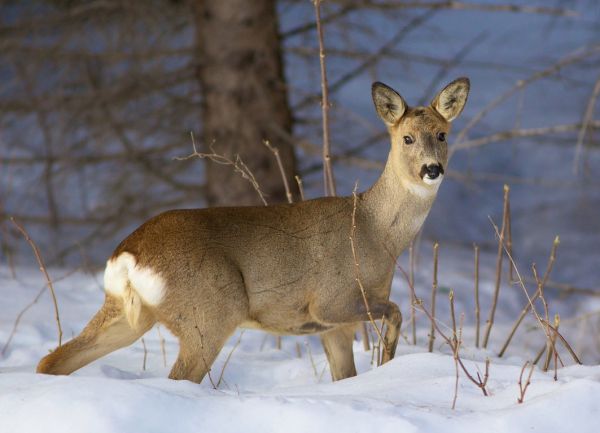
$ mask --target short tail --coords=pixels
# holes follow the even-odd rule
[[[142,308],[142,301],[139,295],[132,286],[130,282],[126,286],[123,298],[124,308],[124,313],[126,318],[129,325],[132,329],[137,329],[139,325],[139,321]]]
[[[138,266],[136,259],[132,253],[124,252],[113,258],[108,261],[104,276],[104,282],[106,293],[121,299],[123,303],[123,310],[128,323],[132,329],[137,329],[140,324],[140,316],[143,312],[144,306],[156,306],[162,301],[165,291],[165,284],[160,275],[148,267]]]

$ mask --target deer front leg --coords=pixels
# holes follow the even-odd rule
[[[373,320],[383,319],[387,329],[383,338],[384,348],[382,360],[383,363],[387,362],[394,357],[399,335],[402,318],[399,308],[395,303],[388,301],[370,301],[368,310],[362,299],[351,303],[342,303],[340,304],[328,303],[315,307],[311,312],[316,319],[324,323],[335,325],[350,324],[363,321],[370,321],[369,312]]]
[[[402,321],[402,317],[399,308],[396,304],[390,302],[386,312],[384,315],[384,323],[386,326],[386,331],[384,337],[384,350],[382,358],[382,364],[385,363],[394,358],[399,337],[399,333]]]
[[[330,367],[331,376],[333,381],[344,379],[350,377],[356,376],[356,371],[353,352],[353,343],[356,324],[351,324],[342,326],[330,331],[321,334],[321,341],[325,351]]]

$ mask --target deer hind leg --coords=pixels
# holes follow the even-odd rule
[[[179,352],[178,357],[169,374],[169,378],[177,380],[189,380],[193,382],[200,383],[210,370],[211,366],[229,337],[233,334],[237,327],[247,319],[249,310],[248,299],[242,278],[234,268],[229,272],[225,272],[227,264],[221,264],[220,269],[231,278],[226,284],[216,280],[207,281],[200,287],[191,288],[183,286],[177,290],[173,290],[173,298],[167,298],[166,303],[171,303],[178,306],[177,314],[164,314],[157,318],[179,339]]]
[[[332,380],[336,381],[350,377],[356,376],[356,370],[354,360],[353,347],[354,335],[357,324],[345,325],[330,331],[321,334],[321,339],[330,367]]]
[[[67,375],[103,356],[118,349],[132,344],[153,326],[155,320],[151,312],[144,306],[140,306],[139,315],[134,326],[130,325],[125,313],[122,299],[107,294],[104,304],[84,329],[80,335],[55,350],[40,361],[37,367],[37,373],[60,375]]]
[[[178,337],[180,346],[178,357],[169,374],[169,378],[177,380],[189,380],[193,382],[200,383],[206,374],[210,372],[211,366],[229,337],[230,337],[241,322],[227,313],[218,315],[214,314],[203,314],[199,308],[193,309],[185,314],[186,318],[185,325],[174,326],[166,321],[167,327]],[[214,311],[221,310],[217,307]]]
[[[201,331],[194,329],[194,332],[179,337],[179,341],[180,347],[178,357],[169,374],[169,379],[180,380],[188,380],[193,382],[200,383],[206,375],[210,373],[211,367],[226,341],[236,328],[234,327],[215,329],[206,329]]]

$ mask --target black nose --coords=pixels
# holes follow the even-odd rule
[[[436,179],[441,174],[443,174],[443,168],[438,164],[431,164],[423,167],[426,175],[431,179]]]

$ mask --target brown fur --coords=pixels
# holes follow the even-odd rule
[[[277,334],[320,333],[334,380],[356,375],[352,350],[353,334],[357,323],[367,320],[367,311],[355,278],[354,263],[349,240],[353,208],[353,197],[336,197],[265,207],[235,207],[169,211],[147,221],[117,246],[112,258],[126,252],[134,256],[138,266],[151,269],[165,281],[166,295],[158,306],[143,305],[135,328],[129,325],[123,312],[123,301],[108,294],[105,304],[80,335],[43,359],[38,366],[38,373],[67,374],[107,353],[132,343],[156,322],[164,323],[180,341],[180,353],[169,377],[200,382],[229,336],[240,326],[259,328]],[[377,318],[384,317],[388,325],[385,341],[384,363],[393,358],[401,322],[400,309],[388,299],[396,259],[414,237],[432,205],[437,189],[424,183],[419,173],[424,164],[436,163],[445,166],[447,162],[447,144],[436,139],[438,132],[449,132],[449,123],[433,106],[410,109],[396,92],[378,82],[372,89],[377,111],[388,126],[392,144],[386,167],[378,181],[367,191],[358,195],[356,210],[356,243],[362,278],[372,314]],[[447,114],[462,110],[462,106],[445,108]],[[403,139],[408,134],[415,140],[411,145],[404,144]],[[468,79],[454,81],[468,90]],[[442,92],[456,90],[452,83]]]

